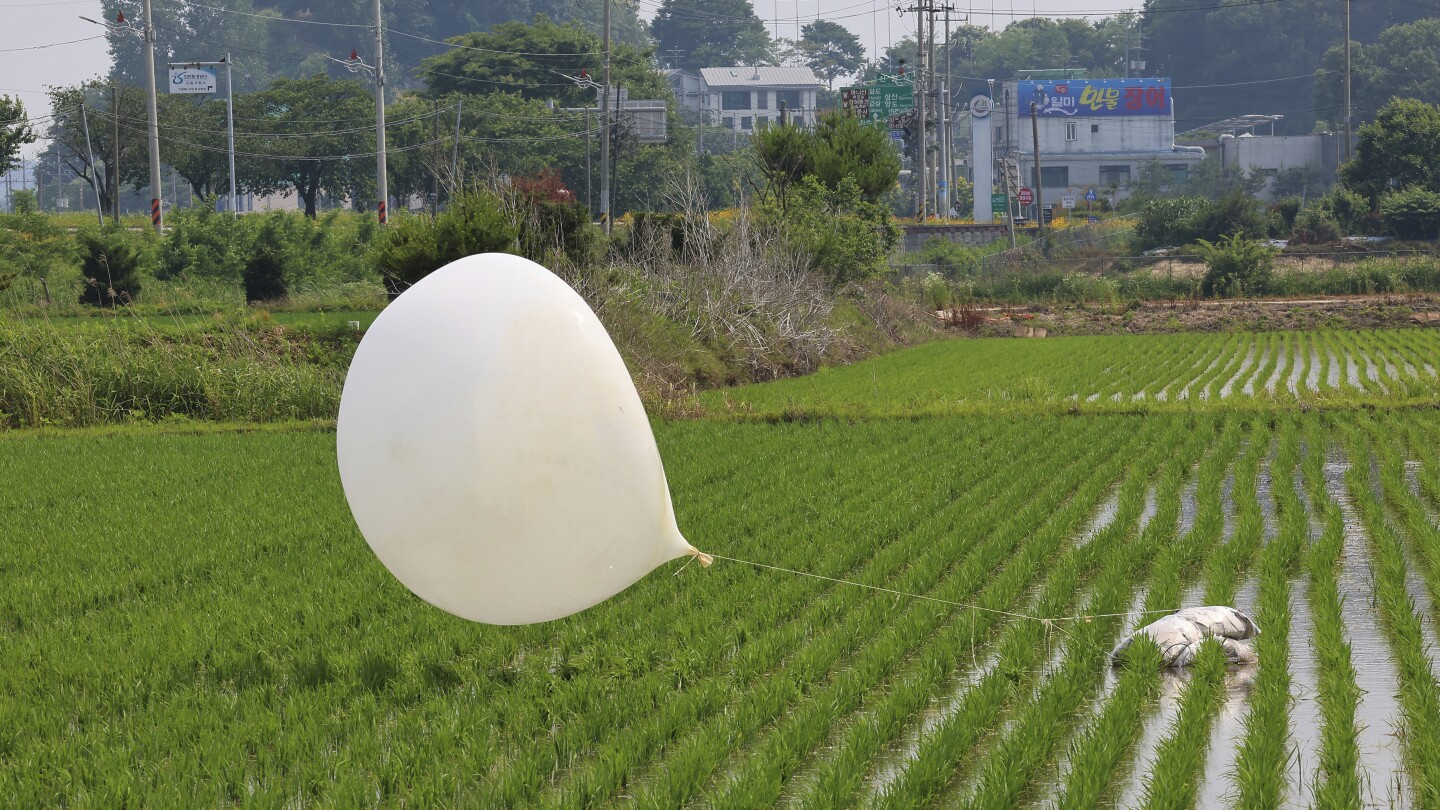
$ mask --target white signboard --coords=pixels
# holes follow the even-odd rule
[[[211,94],[217,92],[217,69],[209,67],[186,67],[169,69],[169,92],[173,94]]]
[[[1064,209],[1072,209],[1076,207],[1076,197],[1072,194],[1061,196],[1061,204]]]

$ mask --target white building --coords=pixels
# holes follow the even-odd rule
[[[742,66],[721,68],[701,68],[698,76],[682,71],[670,71],[668,76],[680,107],[697,113],[705,123],[750,133],[767,122],[779,122],[782,108],[790,122],[811,127],[815,119],[818,92],[825,86],[808,67],[792,67]]]
[[[1187,177],[1191,167],[1205,157],[1204,148],[1175,145],[1174,109],[1169,79],[1059,79],[1007,81],[996,88],[993,145],[996,156],[1017,159],[1022,183],[1035,187],[1034,128],[1038,128],[1043,201],[1058,204],[1064,194],[1082,198],[1088,189],[1125,196],[1127,186],[1150,161],[1157,161],[1179,182]],[[1035,105],[1033,129],[1031,104]]]
[[[1327,182],[1333,182],[1340,158],[1341,138],[1329,133],[1286,136],[1256,135],[1247,132],[1236,136],[1224,133],[1218,137],[1219,153],[1222,165],[1239,167],[1249,173],[1258,173],[1266,177],[1265,186],[1257,193],[1261,199],[1274,200],[1274,179],[1280,170],[1289,168],[1320,167]]]

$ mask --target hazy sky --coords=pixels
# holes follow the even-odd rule
[[[100,0],[0,0],[0,93],[20,97],[32,117],[50,113],[45,86],[73,84],[109,70],[108,46],[103,38],[41,48],[36,47],[103,35],[103,29],[78,19],[80,15],[100,19]],[[798,16],[801,25],[818,17],[842,23],[857,35],[871,54],[915,31],[915,14],[898,15],[894,7],[912,3],[881,0],[751,0],[773,36],[795,39]],[[1094,11],[1103,14],[1140,6],[1138,0],[1113,0],[1097,11],[1078,0],[1034,0],[1018,3],[1008,0],[977,6],[955,5],[959,10],[952,15],[952,24],[958,24],[968,8],[973,23],[1001,29],[1012,19],[1039,13]],[[640,0],[641,17],[652,17],[661,0]],[[26,153],[33,154],[41,145],[35,143]]]

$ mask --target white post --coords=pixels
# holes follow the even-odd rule
[[[992,127],[990,113],[994,103],[989,96],[977,95],[970,101],[972,136],[971,141],[972,145],[970,161],[973,174],[973,218],[976,223],[993,223],[991,200],[993,192],[993,180]]]

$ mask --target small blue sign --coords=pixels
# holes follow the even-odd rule
[[[1088,188],[1084,198],[1089,202],[1093,202],[1097,200],[1098,196],[1096,192],[1093,188]]]
[[[1087,217],[1087,223],[1095,223],[1099,222],[1099,218],[1095,216],[1091,215]]]
[[[904,136],[904,130],[889,130],[889,137],[893,140],[903,140]]]

